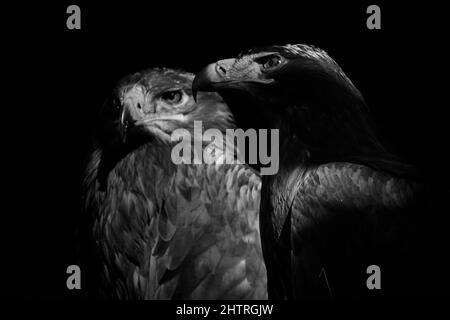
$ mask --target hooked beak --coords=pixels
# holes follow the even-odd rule
[[[192,91],[194,99],[197,100],[197,91],[215,91],[222,87],[226,84],[232,82],[229,76],[229,70],[233,65],[236,59],[225,59],[208,65],[199,72],[196,76],[193,82],[192,87]]]
[[[136,125],[136,121],[133,117],[128,107],[124,106],[123,107],[122,112],[120,120],[120,126],[121,130],[122,142],[126,142],[129,131],[131,131]]]

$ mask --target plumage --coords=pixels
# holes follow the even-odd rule
[[[245,128],[275,128],[280,130],[280,169],[274,176],[263,176],[260,219],[263,250],[267,268],[269,297],[277,299],[309,298],[418,297],[445,296],[448,279],[435,272],[437,268],[447,267],[446,259],[447,243],[446,228],[447,216],[442,210],[447,190],[424,181],[418,171],[387,150],[378,138],[367,106],[362,95],[334,60],[324,50],[306,45],[288,45],[252,49],[238,55],[236,59],[221,60],[208,66],[197,75],[193,87],[194,91],[218,91],[224,98],[234,115],[239,126]],[[374,264],[380,266],[382,273],[382,290],[369,290],[366,285],[367,267]]]
[[[204,93],[195,102],[191,95],[192,74],[172,69],[151,69],[130,76],[121,81],[101,113],[95,137],[96,145],[88,164],[84,183],[85,197],[85,213],[93,241],[93,253],[90,258],[96,262],[89,271],[97,272],[100,280],[94,285],[99,288],[103,297],[125,299],[265,299],[267,295],[265,266],[262,257],[259,230],[259,211],[261,180],[258,174],[244,164],[225,164],[217,160],[212,164],[174,164],[171,159],[172,146],[171,132],[182,127],[192,133],[194,120],[202,120],[204,129],[216,128],[222,131],[234,127],[232,116],[220,96],[214,93]],[[220,152],[235,152],[233,148],[218,149],[213,142],[203,141],[204,150],[220,160]]]

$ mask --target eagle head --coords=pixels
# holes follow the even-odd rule
[[[192,83],[194,75],[185,71],[162,68],[154,68],[129,75],[120,81],[100,112],[97,137],[104,145],[136,145],[152,139],[157,139],[164,142],[170,142],[172,132],[178,128],[192,129],[195,120],[201,121],[204,127],[225,128],[231,126],[232,118],[230,111],[219,95],[212,92],[205,92],[195,101],[192,95]]]
[[[251,49],[239,54],[236,58],[221,60],[206,66],[196,77],[193,83],[193,92],[202,91],[217,91],[222,95],[233,113],[239,127],[250,128],[271,128],[280,130],[281,147],[280,152],[286,155],[287,160],[302,157],[301,161],[317,162],[346,160],[354,158],[366,158],[376,154],[384,153],[384,149],[375,136],[368,109],[363,97],[339,66],[325,51],[312,46],[300,44]]]

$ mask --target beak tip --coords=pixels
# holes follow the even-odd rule
[[[198,96],[197,96],[199,91],[209,91],[213,90],[214,84],[219,81],[224,80],[218,76],[215,70],[216,63],[212,63],[204,68],[196,75],[192,84],[192,93],[195,101],[197,101]]]
[[[229,81],[231,80],[228,74],[230,69],[232,68],[236,60],[234,59],[225,59],[210,64],[203,68],[195,77],[192,86],[192,90],[195,101],[197,101],[197,95],[198,91],[216,91],[221,88],[224,88]]]

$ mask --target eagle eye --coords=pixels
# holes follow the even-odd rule
[[[166,103],[172,105],[177,104],[182,100],[183,96],[183,92],[180,90],[170,90],[172,91],[167,91],[161,94],[161,95],[160,99]]]
[[[263,69],[271,69],[281,64],[282,60],[281,56],[273,54],[274,55],[270,55],[266,56],[256,59],[256,62],[262,65]]]

